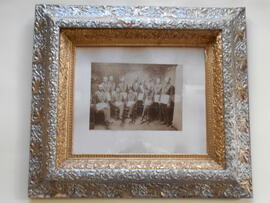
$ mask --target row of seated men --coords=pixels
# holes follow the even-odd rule
[[[129,123],[135,123],[137,118],[141,118],[141,124],[146,122],[149,123],[154,120],[160,120],[161,124],[171,126],[173,118],[175,87],[171,84],[171,80],[169,77],[165,79],[163,85],[158,77],[156,80],[151,79],[147,81],[140,82],[137,77],[129,86],[124,77],[121,78],[118,84],[115,83],[111,75],[108,80],[107,76],[103,78],[103,82],[97,85],[97,89],[92,97],[90,112],[90,129],[94,129],[97,122],[99,122],[104,125],[106,129],[110,129],[110,126],[113,122],[111,118],[113,117],[121,121],[120,127],[124,125],[126,119],[130,119]]]

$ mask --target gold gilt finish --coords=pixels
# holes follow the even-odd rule
[[[57,134],[57,146],[56,150],[57,154],[57,166],[60,166],[60,163],[64,162],[67,158],[69,153],[70,153],[68,145],[69,136],[72,136],[72,110],[73,110],[72,106],[73,102],[72,98],[73,92],[73,74],[74,66],[73,68],[74,47],[72,42],[65,35],[61,34],[60,41],[60,64],[59,79],[58,102],[58,106],[57,117],[58,121]]]
[[[56,164],[58,168],[71,168],[116,169],[118,168],[135,169],[224,169],[225,167],[224,118],[223,94],[222,56],[221,35],[219,30],[191,30],[147,29],[77,29],[62,29],[60,36],[60,66],[59,79],[58,102],[57,156]],[[206,78],[206,97],[207,143],[207,155],[177,154],[146,154],[142,155],[136,154],[72,154],[72,130],[73,108],[74,56],[74,49],[79,46],[109,46],[113,47],[126,46],[157,46],[178,47],[201,47],[205,48]]]
[[[81,29],[62,29],[61,34],[68,36],[69,40],[76,46],[84,47],[87,46],[145,46],[156,46],[197,47],[205,47],[216,40],[216,37],[220,31],[218,30],[184,30],[162,29],[163,30],[155,29],[137,29],[133,28],[119,29],[109,29],[104,28],[100,29]]]
[[[219,164],[225,167],[225,163],[224,159],[225,149],[224,145],[225,141],[224,130],[224,113],[223,88],[222,65],[222,49],[221,34],[219,33],[216,38],[215,42],[208,45],[205,50],[206,72],[206,94],[207,102],[206,100],[207,106],[207,134],[208,152],[209,156],[215,160]]]

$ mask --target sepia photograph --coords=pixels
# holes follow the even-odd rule
[[[175,64],[143,64],[121,63],[91,63],[91,72],[90,105],[89,126],[90,130],[157,130],[178,131],[182,131],[182,99],[181,95],[182,89],[182,69]]]

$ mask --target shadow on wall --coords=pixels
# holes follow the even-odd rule
[[[12,73],[12,79],[8,79],[12,82],[12,87],[7,87],[8,83],[6,83],[1,79],[2,84],[5,84],[5,88],[2,90],[9,91],[10,107],[8,111],[8,117],[14,116],[14,120],[12,124],[14,126],[12,135],[17,137],[15,138],[13,143],[14,151],[11,152],[15,154],[14,160],[12,153],[8,159],[10,160],[9,166],[15,166],[15,170],[9,173],[15,178],[9,179],[14,181],[15,187],[13,189],[17,199],[22,199],[26,198],[28,176],[27,178],[29,167],[28,162],[29,154],[30,126],[31,104],[31,92],[32,70],[32,61],[33,39],[33,26],[34,22],[30,19],[27,23],[22,20],[23,26],[12,26],[9,28],[6,27],[10,34],[8,39],[9,45],[5,48],[9,55],[5,60],[8,60],[13,67],[5,67],[8,71],[5,73]],[[12,37],[16,32],[16,38]],[[6,74],[5,78],[10,78]],[[5,185],[3,181],[1,187]],[[0,202],[5,202],[2,198]],[[10,95],[10,91],[14,92]],[[3,57],[2,52],[0,57]],[[2,197],[4,194],[0,193]],[[11,18],[10,23],[13,21]],[[2,65],[1,68],[5,69]],[[1,58],[2,61],[5,58]]]

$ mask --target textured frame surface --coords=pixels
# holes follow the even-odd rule
[[[29,196],[33,198],[70,197],[101,197],[105,198],[122,197],[146,198],[157,197],[173,198],[182,197],[218,197],[237,198],[252,197],[248,105],[246,35],[245,8],[180,8],[158,7],[95,6],[37,5],[34,35],[32,102],[32,116],[30,153]],[[59,74],[60,30],[64,28],[123,28],[156,29],[201,30],[221,30],[220,40],[222,45],[222,65],[224,93],[225,160],[227,168],[216,170],[194,169],[113,169],[109,169],[60,168],[56,167],[56,152],[58,100]]]
[[[90,29],[74,28],[62,28],[60,32],[60,49],[59,60],[60,62],[58,79],[57,118],[56,163],[56,168],[75,169],[221,169],[225,168],[224,123],[223,90],[222,57],[221,30],[215,30],[160,29],[126,28],[94,28]],[[73,94],[75,49],[80,46],[97,47],[105,46],[114,47],[160,47],[164,46],[169,47],[200,47],[205,49],[205,70],[206,90],[206,115],[207,154],[104,154],[72,154],[72,146],[73,106]]]

